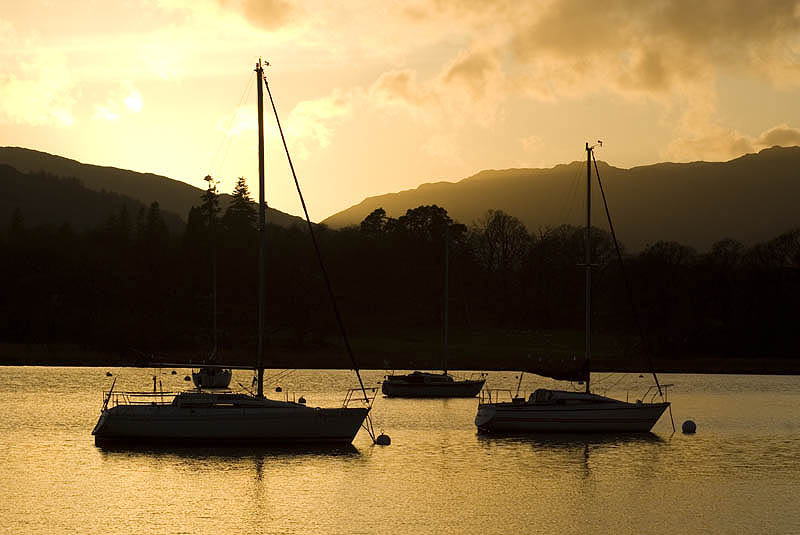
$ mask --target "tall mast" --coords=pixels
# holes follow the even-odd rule
[[[257,394],[259,398],[263,397],[263,380],[264,374],[263,353],[264,347],[263,337],[264,315],[264,285],[265,249],[264,241],[265,227],[265,177],[263,113],[263,89],[262,85],[263,75],[263,66],[260,58],[255,69],[257,80],[258,120],[259,193],[258,227],[259,241],[258,280],[258,328],[257,363],[258,387]]]
[[[587,163],[586,211],[585,244],[585,353],[585,369],[586,375],[585,379],[586,393],[590,393],[590,379],[591,341],[591,231],[591,153],[592,149],[586,141]]]
[[[449,318],[448,314],[449,308],[449,254],[448,229],[445,225],[444,238],[444,256],[443,307],[443,322],[442,331],[443,353],[443,371],[447,375],[448,359],[448,328]]]

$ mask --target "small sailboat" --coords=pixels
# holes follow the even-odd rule
[[[262,63],[260,59],[257,66],[259,137],[258,142],[259,164],[259,248],[258,345],[257,362],[253,368],[257,373],[257,392],[248,394],[225,392],[190,391],[170,393],[157,390],[154,382],[153,392],[114,392],[115,381],[105,396],[99,419],[93,431],[96,444],[146,442],[225,443],[350,443],[368,418],[371,402],[355,367],[364,397],[354,396],[355,388],[349,392],[342,407],[332,408],[309,407],[304,403],[269,399],[264,396],[263,330],[264,312],[264,239],[265,231],[263,93],[264,76]],[[352,407],[347,405],[358,397],[364,402],[364,406]],[[367,429],[372,434],[371,424]]]
[[[382,384],[382,393],[388,397],[419,398],[467,398],[476,396],[481,390],[485,382],[485,376],[475,379],[456,379],[447,372],[448,343],[449,257],[448,235],[445,230],[444,243],[444,267],[442,333],[442,373],[436,373],[416,371],[412,373],[403,375],[386,375]]]
[[[593,148],[586,142],[587,162],[587,195],[585,241],[585,330],[584,392],[543,389],[538,389],[527,399],[515,397],[510,402],[497,402],[479,403],[474,425],[482,432],[519,433],[570,433],[593,432],[606,433],[629,432],[649,432],[670,404],[666,401],[649,403],[642,400],[631,403],[591,393],[590,388],[591,330],[591,275],[592,271],[591,256],[591,169]],[[653,374],[658,391],[664,397],[657,377]]]
[[[191,378],[194,384],[197,388],[204,389],[224,389],[229,387],[232,376],[232,369],[222,366],[213,366],[207,365],[200,368],[196,371],[192,370]]]
[[[212,311],[212,352],[205,364],[196,371],[192,370],[191,377],[195,386],[200,389],[224,389],[229,387],[233,373],[230,368],[213,364],[217,354],[217,265],[216,242],[216,205],[211,199],[216,198],[216,181],[208,174],[205,179],[208,183],[208,189],[204,200],[207,204],[209,219],[210,255],[212,271],[211,277],[212,289],[211,295]]]

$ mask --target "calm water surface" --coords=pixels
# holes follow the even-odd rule
[[[103,449],[95,447],[90,432],[97,419],[104,389],[111,385],[105,368],[0,367],[0,533],[210,533],[325,534],[329,533],[400,534],[454,533],[495,534],[556,533],[800,533],[800,377],[664,375],[662,381],[676,385],[669,390],[677,427],[689,417],[699,424],[696,436],[673,433],[667,413],[645,437],[487,437],[476,434],[473,422],[478,400],[408,400],[379,398],[374,405],[375,426],[392,436],[391,447],[375,447],[362,430],[351,448],[300,451],[243,448],[165,449]],[[311,406],[340,405],[345,389],[356,385],[352,372],[300,371],[278,382],[285,389],[306,397]],[[597,391],[630,398],[641,396],[650,384],[646,375],[597,376]],[[112,369],[119,389],[152,389],[152,370]],[[492,388],[516,388],[515,374],[491,373],[487,385]],[[164,390],[183,388],[186,369],[174,375],[158,371]],[[556,383],[534,376],[525,376],[523,391]],[[250,373],[234,371],[234,383],[250,384]],[[363,373],[372,386],[383,376],[378,372]]]

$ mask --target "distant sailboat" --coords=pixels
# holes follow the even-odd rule
[[[515,398],[509,402],[491,402],[479,404],[475,421],[478,430],[484,432],[521,433],[541,433],[564,432],[568,433],[591,432],[648,432],[669,406],[669,402],[648,403],[641,400],[632,403],[590,393],[591,327],[591,169],[593,148],[587,142],[587,197],[585,239],[585,329],[584,392],[538,389],[527,399]],[[661,387],[654,373],[656,385],[660,394]]]
[[[264,373],[263,350],[264,288],[264,230],[265,226],[263,108],[263,67],[260,59],[256,66],[258,90],[259,216],[259,251],[258,346],[257,361],[254,367],[257,372],[257,394],[247,394],[188,391],[174,394],[155,392],[114,392],[114,383],[104,399],[100,417],[92,433],[97,444],[112,443],[128,443],[142,441],[204,443],[350,443],[367,418],[371,407],[366,391],[362,386],[364,407],[347,407],[353,396],[351,391],[341,408],[316,408],[300,403],[267,399],[263,394]]]
[[[211,199],[212,194],[216,199],[216,184],[211,176],[207,175],[204,179],[209,183],[206,200],[209,218],[210,251],[212,271],[212,352],[205,364],[196,371],[192,370],[191,377],[195,386],[200,389],[224,389],[229,387],[232,377],[232,370],[228,367],[212,365],[216,358],[218,346],[217,341],[217,268],[216,241],[216,201]]]
[[[485,378],[456,380],[447,370],[448,345],[449,275],[449,255],[448,236],[445,229],[444,238],[444,258],[442,336],[442,373],[435,373],[416,371],[410,374],[400,375],[387,375],[382,383],[382,393],[388,397],[421,398],[441,398],[474,397],[479,393],[485,382]]]

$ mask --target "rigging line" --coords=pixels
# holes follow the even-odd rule
[[[221,161],[218,162],[219,168],[223,168],[228,156],[234,141],[234,135],[227,135],[226,131],[226,141],[222,155]],[[255,80],[255,74],[253,74],[248,84],[245,92],[236,109],[240,109],[244,103],[249,99],[249,95],[253,86],[253,80]],[[234,112],[229,123],[229,131],[232,127],[236,116],[236,112]]]
[[[228,151],[232,142],[231,138],[228,134],[236,117],[236,112],[242,105],[242,103],[246,100],[253,85],[253,81],[255,77],[255,73],[249,73],[247,82],[238,103],[235,107],[233,112],[227,122],[227,126],[222,139],[219,144],[210,163],[210,168],[206,174],[211,176],[211,172],[217,165],[217,160],[223,149],[223,146],[227,144],[223,154],[223,164],[227,156]]]
[[[582,166],[578,165],[572,180],[572,184],[571,189],[567,197],[562,211],[563,216],[561,220],[564,224],[568,224],[568,219],[571,215],[573,210],[578,189],[581,178]]]
[[[366,389],[360,374],[359,368],[348,339],[343,322],[327,271],[324,264],[318,242],[313,227],[288,148],[277,111],[266,76],[263,76],[264,83],[268,93],[287,158],[303,210],[317,258],[327,289],[336,318],[347,353],[352,363],[360,385],[366,404],[370,403]]]
[[[643,345],[643,350],[647,356],[651,371],[660,396],[663,398],[663,393],[654,368],[652,357],[648,351],[644,331],[640,322],[637,308],[633,299],[633,295],[623,259],[614,228],[600,176],[595,156],[593,151],[591,151],[592,160],[594,165],[596,175],[606,214],[616,253],[618,258],[623,279],[628,296],[632,316]]]

